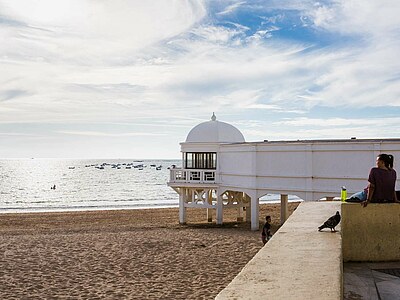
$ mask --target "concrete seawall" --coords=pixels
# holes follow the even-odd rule
[[[400,204],[369,204],[364,209],[359,203],[344,203],[342,206],[342,231],[343,257],[344,261],[371,261],[375,262],[384,261],[400,261]]]
[[[343,294],[342,271],[343,273],[342,242],[340,231],[332,234],[328,228],[318,233],[318,227],[328,218],[341,210],[341,202],[303,202],[267,244],[253,258],[225,289],[216,297],[217,300],[234,299],[315,299],[334,300],[341,299]],[[335,229],[340,230],[340,225]]]

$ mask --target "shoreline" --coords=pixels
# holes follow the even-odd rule
[[[46,213],[69,212],[80,212],[101,211],[126,210],[159,209],[178,209],[180,204],[159,204],[150,204],[152,205],[122,206],[112,206],[108,207],[94,206],[67,207],[65,208],[60,207],[48,208],[0,208],[0,216],[4,214],[14,214],[37,213]],[[265,200],[259,202],[261,207],[261,205],[280,204],[280,200]],[[304,200],[293,199],[288,201],[288,203],[296,203]]]
[[[178,208],[161,208],[156,209],[112,210],[94,211],[31,213],[10,213],[0,215],[0,263],[0,298],[56,298],[63,297],[89,299],[117,298],[134,299],[213,299],[240,271],[244,266],[262,247],[259,231],[250,231],[250,223],[236,223],[236,209],[224,209],[224,225],[217,225],[207,222],[205,209],[188,209],[188,225],[179,225]],[[273,220],[272,228],[274,232],[279,226],[280,204],[261,204],[260,209],[260,225],[268,212]],[[289,206],[291,213],[298,203],[290,203]]]

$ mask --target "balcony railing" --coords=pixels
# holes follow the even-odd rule
[[[216,181],[216,172],[215,170],[193,169],[181,169],[175,168],[170,170],[170,183],[215,183]]]

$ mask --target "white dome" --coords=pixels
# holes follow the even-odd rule
[[[217,121],[214,113],[211,120],[206,122],[201,123],[194,127],[189,133],[186,139],[186,143],[226,143],[245,142],[244,136],[242,134],[237,128],[225,122]]]

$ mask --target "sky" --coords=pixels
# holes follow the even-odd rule
[[[400,0],[334,0],[330,1],[266,0],[243,1],[229,0],[112,0],[0,0],[0,158],[180,158],[180,142],[184,142],[191,128],[210,119],[214,111],[218,120],[232,124],[242,132],[246,141],[349,138],[400,138]]]

